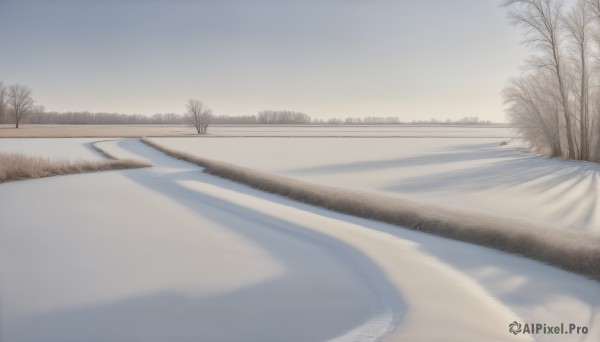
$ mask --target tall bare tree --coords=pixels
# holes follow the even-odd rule
[[[591,87],[591,90],[595,95],[590,97],[590,113],[592,114],[591,131],[591,135],[592,147],[596,150],[591,154],[593,154],[590,159],[600,162],[600,91],[598,85],[600,82],[600,78],[597,71],[596,74],[595,80],[596,84],[596,87]],[[595,55],[594,62],[596,62],[596,66],[598,69],[600,62],[600,56],[597,55],[600,48],[600,0],[588,0],[589,9],[594,20],[595,28],[592,32],[595,43]]]
[[[211,122],[213,117],[212,110],[203,103],[202,101],[194,99],[190,99],[186,106],[186,110],[185,117],[187,122],[196,129],[198,134],[207,134],[207,128]]]
[[[530,63],[533,67],[549,71],[555,77],[558,90],[558,94],[565,124],[568,153],[568,158],[576,158],[576,154],[572,123],[573,119],[569,104],[569,95],[564,66],[562,46],[563,35],[561,33],[561,25],[563,21],[562,10],[563,0],[503,0],[502,5],[508,9],[508,13],[514,24],[526,28],[526,42],[533,46],[539,53],[531,58]]]
[[[12,113],[14,117],[15,123],[15,127],[19,129],[19,124],[22,119],[31,112],[34,104],[34,101],[31,94],[32,92],[30,88],[21,85],[15,84],[8,87],[7,95],[7,99],[8,105],[12,107]]]
[[[576,80],[573,91],[576,99],[576,104],[578,115],[577,119],[579,122],[578,157],[582,160],[588,160],[590,157],[591,140],[590,142],[590,121],[589,84],[590,80],[589,69],[590,40],[593,16],[592,18],[589,5],[586,0],[578,0],[572,9],[565,21],[565,26],[573,46],[572,57],[574,64],[574,76]]]

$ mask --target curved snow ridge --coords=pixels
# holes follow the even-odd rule
[[[314,244],[328,251],[365,283],[374,296],[372,315],[368,321],[336,338],[347,341],[380,340],[389,336],[396,336],[409,340],[438,340],[448,338],[461,339],[476,338],[480,340],[497,340],[504,336],[504,329],[498,329],[497,322],[508,322],[519,317],[471,279],[421,250],[419,245],[386,232],[370,229],[349,216],[334,218],[324,215],[314,208],[275,196],[241,186],[228,180],[216,179],[212,175],[200,174],[195,179],[178,181],[179,185],[198,193],[260,213],[265,217],[288,222],[287,228],[281,228],[298,239],[310,240]],[[461,308],[461,315],[448,315],[446,311],[439,308]],[[473,321],[483,321],[474,327]],[[398,293],[402,298],[402,302],[398,298]]]
[[[97,143],[113,155],[122,158],[134,158],[153,163],[154,167],[150,172],[163,182],[185,190],[213,206],[215,211],[227,211],[232,216],[239,216],[262,226],[266,234],[285,234],[298,243],[307,243],[319,249],[340,264],[353,277],[355,282],[360,283],[368,294],[369,302],[363,313],[367,319],[341,336],[335,338],[336,341],[379,341],[395,329],[406,312],[406,306],[394,286],[371,259],[365,256],[360,249],[322,231],[319,226],[329,225],[342,230],[347,223],[342,221],[319,221],[319,216],[233,190],[222,187],[222,182],[231,183],[238,187],[247,187],[199,172],[196,165],[171,158],[137,141],[131,140],[111,140]],[[175,175],[192,171],[197,174],[190,179],[180,179]],[[232,211],[233,207],[241,209]]]
[[[194,165],[170,158],[164,159],[159,152],[135,141],[118,141],[105,146],[114,154],[121,157],[125,156],[125,150],[156,165],[151,171],[161,178],[173,177],[177,185],[205,198],[213,198],[219,207],[226,203],[261,215],[255,219],[264,220],[264,226],[268,233],[268,222],[275,221],[288,222],[283,225],[277,225],[277,232],[284,233],[296,240],[303,240],[326,252],[339,261],[363,283],[372,295],[369,320],[334,338],[339,341],[376,341],[395,336],[411,339],[430,339],[476,337],[486,341],[499,338],[505,332],[495,327],[494,322],[511,320],[518,316],[483,290],[479,285],[462,274],[420,250],[419,245],[391,234],[367,228],[351,217],[331,218],[314,211],[319,209],[275,196],[206,174],[198,173],[191,179],[179,179],[176,174],[198,169]],[[466,314],[448,316],[445,310],[439,310],[440,306],[449,307],[461,307]],[[473,330],[473,322],[477,318],[486,322]],[[441,329],[430,329],[426,326],[437,327]]]
[[[600,281],[600,237],[575,232],[544,229],[525,222],[477,213],[467,213],[369,193],[320,185],[271,174],[223,162],[201,158],[164,147],[147,138],[142,138],[143,142],[173,157],[194,163],[204,168],[208,173],[248,185],[254,188],[273,193],[338,212],[389,223],[454,239],[497,249],[506,252],[517,254],[595,279]]]

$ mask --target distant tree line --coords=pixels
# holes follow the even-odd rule
[[[528,60],[528,68],[518,77],[513,79],[504,91],[504,99],[508,107],[508,115],[511,122],[526,140],[537,150],[552,156],[600,162],[600,0],[578,0],[567,3],[560,0],[504,0],[503,4],[507,9],[514,24],[525,29],[525,41],[531,48],[532,53]]]
[[[78,125],[188,125],[196,127],[194,114],[157,113],[152,115],[107,113],[73,112],[60,113],[56,112],[45,112],[43,106],[36,106],[35,110],[22,120],[22,123],[31,124]],[[205,116],[205,123],[220,125],[487,125],[493,123],[489,121],[483,121],[478,119],[440,120],[433,119],[425,120],[402,121],[396,117],[369,117],[363,118],[355,117],[343,119],[336,118],[322,119],[317,118],[299,121],[291,120],[283,120],[261,121],[258,115],[227,116],[225,115],[213,116],[211,112],[210,120]],[[5,120],[0,119],[0,123],[14,123],[13,119]]]
[[[295,124],[299,125],[311,123],[311,117],[304,113],[291,111],[286,111],[266,110],[258,113],[257,118],[258,124],[266,125],[275,124]]]
[[[166,125],[170,124],[175,125],[181,125],[186,123],[184,116],[180,114],[168,113],[160,113],[151,115],[135,114],[103,113],[97,113],[84,111],[82,112],[67,112],[63,113],[55,112],[45,112],[39,115],[33,115],[28,117],[25,123],[40,124],[55,124],[59,125],[63,124],[80,125]]]
[[[209,124],[228,125],[390,125],[414,124],[431,125],[468,125],[491,124],[491,121],[481,121],[478,117],[468,116],[458,120],[439,120],[433,119],[422,121],[401,121],[398,117],[390,116],[377,116],[338,118],[312,118],[305,113],[286,110],[263,110],[254,115],[247,115],[231,116],[223,115],[215,116],[210,108],[200,100],[190,99],[186,105],[186,110],[184,114],[169,113],[158,113],[153,115],[109,113],[82,111],[78,112],[64,112],[46,111],[44,106],[34,104],[31,89],[20,85],[13,85],[6,87],[0,81],[0,124],[14,124],[18,128],[19,124],[89,125],[189,125],[195,128],[199,134],[206,134]]]
[[[382,117],[376,116],[369,116],[364,118],[356,117],[350,117],[343,119],[338,118],[320,119],[315,119],[311,122],[314,124],[337,125],[487,125],[492,124],[492,121],[486,120],[481,120],[477,117],[471,116],[466,117],[456,120],[449,119],[443,120],[434,119],[426,120],[422,120],[402,121],[400,118],[391,116]]]
[[[382,117],[376,116],[361,117],[335,118],[312,118],[305,114],[300,115],[296,117],[298,119],[281,119],[261,120],[259,115],[229,116],[220,115],[214,118],[212,122],[215,124],[226,125],[262,125],[277,124],[300,125],[490,125],[493,121],[485,120],[481,120],[477,117],[473,116],[464,117],[457,120],[448,119],[444,120],[433,119],[427,120],[422,120],[402,121],[400,118],[391,116]],[[287,113],[285,110],[281,113]]]

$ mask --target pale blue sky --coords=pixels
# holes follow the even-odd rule
[[[133,113],[182,112],[188,98],[202,99],[218,114],[232,115],[251,114],[264,109],[286,109],[304,112],[314,117],[379,116],[398,116],[403,119],[456,118],[472,115],[495,121],[504,121],[500,92],[510,77],[517,74],[527,51],[519,44],[519,31],[509,25],[502,9],[495,0],[255,0],[160,1],[156,0],[0,0],[0,82],[25,84],[33,89],[35,99],[49,110],[63,111],[80,110]]]

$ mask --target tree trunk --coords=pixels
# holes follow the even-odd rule
[[[579,159],[584,160],[589,160],[589,153],[588,122],[589,103],[588,102],[588,91],[587,70],[584,41],[582,42],[580,48],[581,71],[580,108],[580,152]]]

